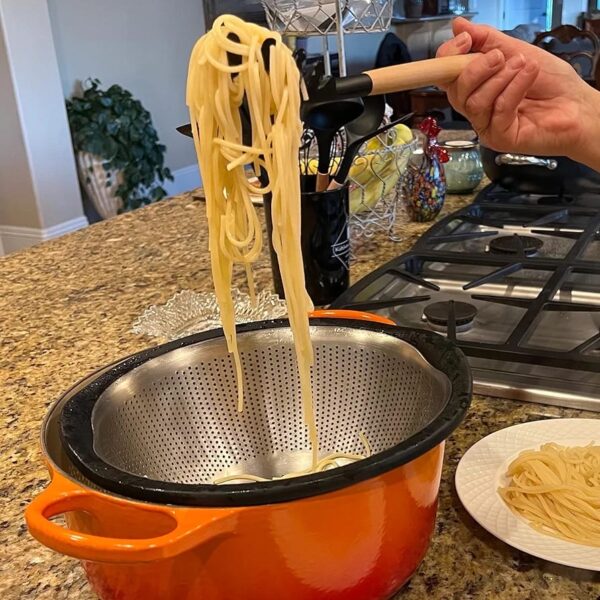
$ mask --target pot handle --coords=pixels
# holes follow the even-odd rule
[[[348,319],[361,320],[389,325],[396,325],[396,323],[389,318],[379,315],[362,311],[343,309],[322,309],[313,311],[308,315],[313,318],[329,318]]]
[[[558,164],[557,160],[552,158],[545,158],[527,155],[507,153],[499,154],[495,157],[495,163],[499,166],[505,165],[512,166],[535,166],[544,167],[549,170],[554,170],[557,168]]]
[[[38,540],[51,549],[79,559],[112,563],[133,562],[149,562],[175,556],[215,537],[233,530],[240,509],[220,508],[193,509],[142,503],[111,496],[78,485],[51,468],[52,480],[46,489],[36,496],[26,509],[25,518],[30,533]],[[51,522],[51,518],[70,511],[82,511],[93,517],[102,515],[105,519],[110,518],[110,509],[124,510],[139,517],[141,512],[149,520],[160,517],[166,525],[166,532],[154,537],[143,538],[107,537],[85,533]],[[127,523],[125,519],[123,529],[127,533]]]

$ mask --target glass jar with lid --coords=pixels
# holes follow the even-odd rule
[[[448,151],[449,161],[444,166],[446,181],[446,191],[453,194],[464,193],[468,193],[474,190],[480,182],[483,176],[483,170],[478,143],[476,141],[458,140],[448,141],[441,145]]]

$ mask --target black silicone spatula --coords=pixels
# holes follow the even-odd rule
[[[349,144],[344,155],[338,170],[333,180],[329,184],[328,189],[332,190],[341,188],[347,179],[352,165],[359,150],[364,143],[398,125],[407,121],[413,117],[415,113],[409,113],[394,121],[383,126],[378,129],[367,134],[362,137],[356,138],[353,142]]]
[[[385,97],[381,95],[379,96],[369,96],[363,99],[364,109],[360,115],[346,125],[347,142],[350,144],[356,140],[377,130],[381,124],[385,113]]]
[[[317,139],[318,153],[318,171],[316,183],[316,191],[322,191],[326,189],[329,183],[329,173],[331,149],[332,142],[337,131],[358,117],[363,112],[363,105],[360,98],[354,99],[343,99],[339,101],[328,101],[313,103],[302,109],[305,126],[313,130]]]
[[[373,96],[414,89],[425,86],[449,83],[458,77],[463,70],[479,53],[473,53],[464,55],[451,56],[418,61],[374,69],[355,75],[345,77],[329,78],[318,86],[309,86],[310,101],[315,103],[349,98]]]

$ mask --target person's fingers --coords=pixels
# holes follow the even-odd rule
[[[539,63],[535,62],[530,62],[524,68],[519,70],[517,74],[512,80],[498,96],[495,102],[491,120],[494,130],[501,135],[506,132],[517,123],[518,111],[519,106],[534,83],[540,71]]]
[[[451,24],[454,35],[457,36],[464,32],[468,31],[471,22],[466,19],[462,17],[457,17],[453,19]]]
[[[488,26],[475,24],[461,16],[453,20],[452,25],[453,33],[457,36],[466,33],[471,37],[473,50],[485,52],[495,48],[498,44],[494,44],[494,34],[502,35],[499,31]]]
[[[475,130],[481,132],[488,128],[493,112],[495,102],[525,65],[525,59],[521,54],[508,59],[501,69],[482,83],[476,86],[478,80],[464,78],[457,82],[457,94],[464,99],[464,110]]]
[[[443,43],[438,49],[436,53],[436,58],[465,54],[471,50],[472,41],[468,33],[463,33]],[[449,84],[438,84],[439,87],[445,91],[448,91]]]
[[[504,65],[504,57],[500,51],[495,50],[487,54],[482,55],[474,59],[455,81],[447,87],[448,99],[455,109],[467,116],[466,101],[473,91],[479,87],[486,81],[500,71]]]
[[[496,29],[486,25],[475,24],[461,16],[452,21],[453,33],[457,36],[465,33],[469,35],[472,41],[472,51],[487,52],[493,49],[497,48],[504,52],[509,51],[514,44],[523,43],[502,33]]]
[[[438,49],[436,53],[436,57],[441,57],[459,55],[468,53],[471,49],[472,41],[470,35],[464,32],[443,43]]]

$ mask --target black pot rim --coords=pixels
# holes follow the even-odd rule
[[[311,319],[311,325],[360,329],[387,334],[403,340],[414,346],[432,366],[446,375],[451,385],[451,392],[446,406],[427,426],[399,444],[360,461],[323,472],[288,479],[259,483],[218,485],[210,484],[180,484],[149,479],[128,473],[111,465],[98,456],[93,448],[92,413],[95,403],[102,392],[122,375],[153,358],[182,347],[221,337],[223,333],[221,329],[196,334],[139,352],[120,361],[79,390],[64,404],[60,416],[60,435],[63,446],[69,458],[80,472],[99,487],[122,496],[153,503],[203,507],[251,506],[291,501],[335,491],[374,477],[406,464],[443,442],[462,421],[470,405],[472,388],[470,369],[466,357],[456,345],[436,333],[420,330],[346,319]],[[288,327],[290,323],[285,319],[238,325],[238,333],[271,328]]]

